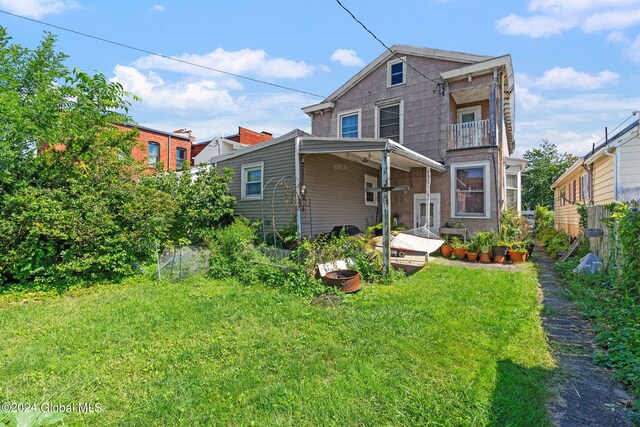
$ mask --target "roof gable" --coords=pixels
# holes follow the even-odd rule
[[[403,45],[393,45],[390,51],[386,50],[325,99],[320,103],[305,107],[301,110],[308,114],[312,112],[329,108],[333,108],[333,101],[341,96],[379,67],[398,55],[407,55],[444,60],[458,62],[465,64],[471,64],[492,59],[494,57],[457,52]]]

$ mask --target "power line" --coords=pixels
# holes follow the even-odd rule
[[[407,62],[395,52],[388,46],[379,38],[361,21],[346,7],[342,4],[340,0],[336,0],[340,7],[343,9],[359,24],[377,41],[384,47],[393,55],[409,67],[426,79],[436,84],[439,90],[441,83],[427,76]]]
[[[325,99],[325,96],[266,81],[241,75],[195,63],[169,56],[153,52],[145,49],[104,38],[75,30],[19,15],[2,10],[0,10],[1,13],[25,20],[33,22],[50,27],[107,43],[151,55],[208,70],[238,78],[253,82],[307,95],[319,98]]]

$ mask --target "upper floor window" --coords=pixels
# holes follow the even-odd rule
[[[457,111],[457,123],[459,124],[476,122],[481,120],[481,106],[472,106],[474,107],[459,108]]]
[[[149,166],[153,166],[160,161],[160,144],[153,142],[149,142],[148,145],[148,162]]]
[[[388,105],[378,107],[377,111],[378,127],[377,137],[382,138],[389,139],[402,144],[402,126],[403,122],[402,113],[402,102],[394,104]]]
[[[176,168],[177,170],[181,169],[183,165],[186,160],[187,154],[187,150],[184,148],[176,148]]]
[[[389,88],[390,87],[406,83],[405,82],[405,62],[402,60],[397,60],[388,62],[387,72],[388,78],[387,84]]]
[[[258,200],[262,199],[263,174],[264,166],[264,162],[254,162],[256,163],[243,164],[241,167],[241,199],[248,200],[254,199]]]
[[[489,200],[490,196],[489,187],[489,162],[478,162],[476,163],[460,163],[451,165],[451,206],[453,217],[470,217],[489,218]]]
[[[339,117],[339,128],[338,133],[339,137],[346,138],[358,138],[360,135],[360,110],[343,113]]]

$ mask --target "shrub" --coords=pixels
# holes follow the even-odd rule
[[[505,241],[511,242],[518,241],[523,241],[529,238],[530,232],[530,226],[528,222],[524,217],[520,215],[516,209],[511,208],[503,211],[501,218],[500,231],[500,238]]]
[[[541,238],[543,234],[555,228],[554,219],[554,213],[544,206],[538,206],[535,208],[534,219],[534,233],[536,237]]]

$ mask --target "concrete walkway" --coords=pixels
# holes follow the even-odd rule
[[[536,260],[539,270],[539,279],[543,294],[543,323],[559,366],[559,373],[556,394],[550,402],[548,408],[551,420],[557,426],[632,426],[631,415],[628,407],[633,399],[613,378],[610,373],[596,365],[593,360],[594,345],[593,341],[594,333],[588,322],[581,318],[577,309],[564,295],[553,269],[554,262],[542,251],[536,247]]]

